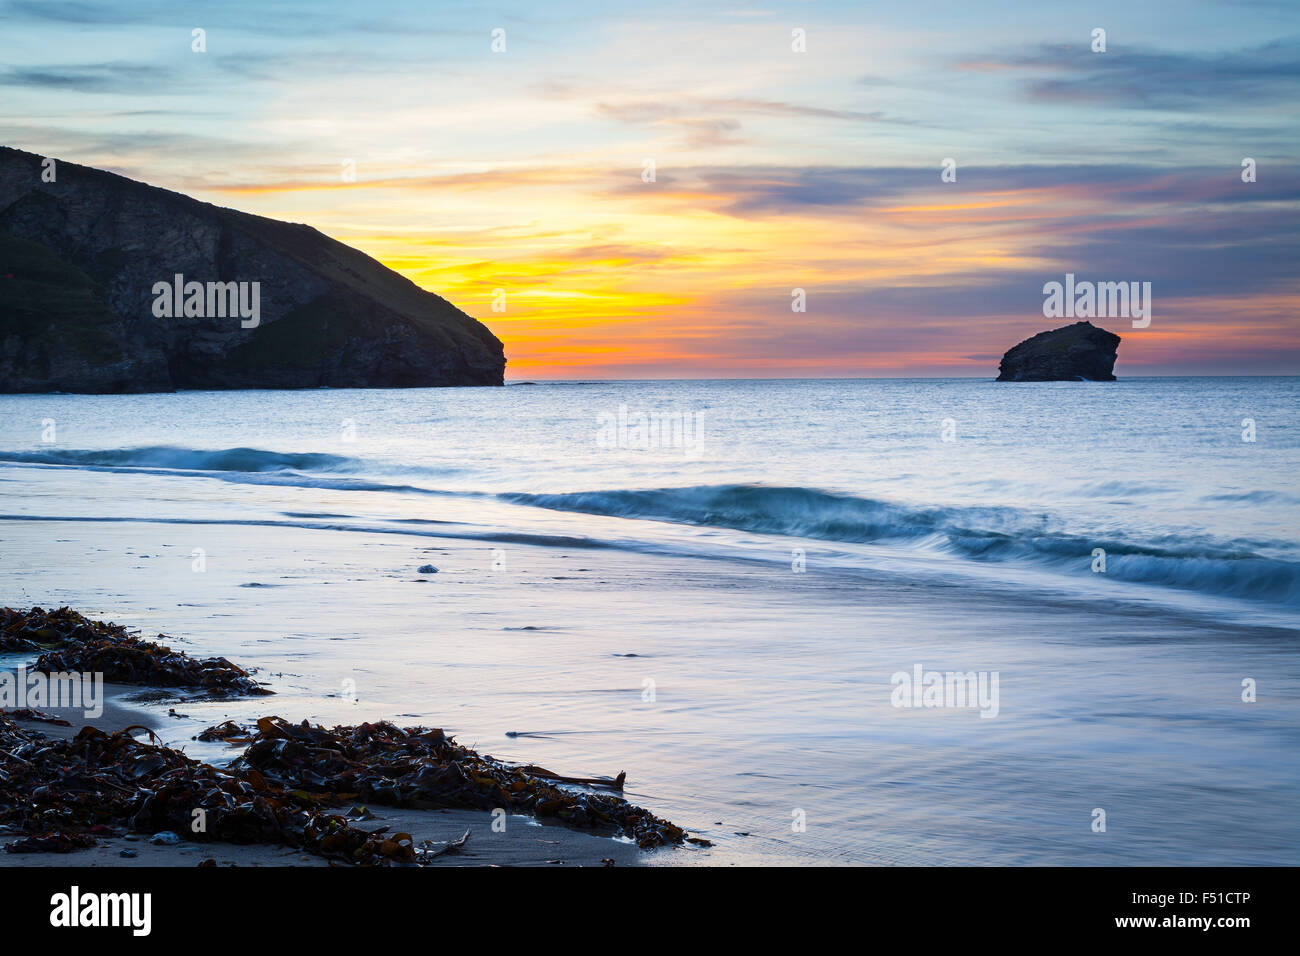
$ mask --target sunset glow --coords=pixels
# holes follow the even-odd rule
[[[328,28],[301,22],[287,7],[248,15],[241,4],[201,5],[180,19],[164,5],[140,4],[139,23],[91,23],[54,63],[38,38],[57,27],[52,5],[9,9],[1,42],[9,68],[0,120],[6,144],[106,169],[242,210],[308,224],[364,251],[483,321],[505,342],[509,378],[923,375],[993,375],[1001,349],[1045,327],[1042,284],[1064,274],[1153,283],[1154,323],[1124,334],[1120,373],[1295,372],[1298,362],[1295,113],[1300,71],[1293,48],[1276,44],[1268,7],[1242,19],[1224,10],[1215,29],[1162,20],[1159,11],[1107,3],[1064,33],[1058,16],[1017,10],[1014,35],[961,4],[942,5],[945,29],[918,36],[901,21],[902,4],[871,11],[835,4],[707,11],[668,4],[649,27],[616,4],[603,17],[577,17],[561,4],[542,12],[462,12],[449,32],[423,4],[379,21],[341,5]],[[1113,42],[1103,55],[1087,48],[1092,19],[1107,23]],[[208,29],[209,51],[199,56],[187,47],[192,18]],[[1186,81],[1189,63],[1224,81]],[[506,51],[491,52],[490,30],[506,29]],[[271,56],[266,17],[284,21]],[[1258,181],[1242,182],[1242,158],[1257,161]],[[1149,79],[1136,101],[1127,81],[1137,70]],[[793,289],[804,289],[807,312],[791,312]],[[1127,45],[1129,35],[1164,37],[1160,45]],[[792,50],[793,28],[806,30],[807,52]],[[944,159],[956,160],[956,181],[940,180]]]

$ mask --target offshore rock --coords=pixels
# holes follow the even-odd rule
[[[1001,362],[997,381],[1026,382],[1065,381],[1116,381],[1113,371],[1121,336],[1095,326],[1086,320],[1071,325],[1040,333],[1021,342],[1006,352]]]

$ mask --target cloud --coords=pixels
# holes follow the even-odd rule
[[[675,99],[673,103],[656,100],[613,103],[599,102],[595,108],[599,115],[632,124],[652,124],[691,113],[708,112],[740,114],[748,113],[767,116],[823,118],[859,122],[906,122],[887,119],[882,111],[864,111],[824,108],[771,100],[732,97],[728,98],[701,98]]]
[[[63,23],[90,24],[117,24],[145,22],[153,18],[156,12],[137,0],[135,9],[125,9],[123,5],[83,2],[74,2],[70,0],[17,0],[5,6],[6,19],[42,20]]]
[[[616,192],[669,199],[680,193],[694,201],[702,192],[709,197],[713,210],[741,218],[788,214],[854,216],[869,208],[879,209],[906,204],[943,207],[977,203],[983,198],[993,204],[1027,203],[1032,194],[1037,194],[1036,217],[1051,213],[1054,204],[1066,215],[1065,203],[1087,200],[1105,206],[1108,217],[1143,204],[1233,204],[1287,201],[1300,194],[1300,171],[1286,166],[1271,166],[1259,183],[1243,184],[1238,166],[1179,168],[1130,164],[1084,165],[1046,165],[959,166],[957,183],[940,183],[939,168],[806,166],[690,167],[660,173],[658,190],[637,186],[620,187]]]
[[[1093,53],[1088,45],[1042,45],[1030,54],[1003,56],[985,54],[958,62],[958,69],[979,72],[1012,72],[1042,74],[1024,81],[1025,92],[1031,100],[1046,103],[1096,104],[1123,108],[1180,110],[1230,104],[1242,108],[1293,102],[1300,96],[1300,44],[1290,39],[1232,52],[1172,52],[1140,47],[1127,47],[1113,40],[1105,53]]]
[[[736,97],[707,98],[693,97],[674,97],[672,102],[661,100],[632,100],[621,102],[598,101],[593,109],[598,116],[628,125],[682,130],[685,134],[684,145],[690,148],[739,145],[748,141],[736,135],[742,128],[742,119],[761,117],[787,119],[829,120],[856,123],[893,123],[912,125],[911,121],[894,120],[881,111],[864,111],[811,106],[776,100]]]
[[[11,86],[92,93],[123,93],[156,95],[169,92],[177,92],[178,75],[176,71],[158,66],[123,63],[103,63],[101,64],[34,66],[11,68],[0,72],[0,86]]]
[[[536,167],[499,168],[453,173],[435,172],[412,174],[409,166],[397,169],[363,163],[359,165],[355,182],[341,180],[339,164],[332,163],[278,167],[258,172],[272,174],[245,178],[241,181],[195,182],[196,188],[236,194],[277,193],[328,190],[393,189],[411,192],[462,192],[476,190],[495,192],[519,188],[544,187],[577,187],[595,180],[626,176],[626,171],[580,167]]]

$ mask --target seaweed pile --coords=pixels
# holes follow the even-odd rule
[[[161,643],[146,641],[116,624],[92,621],[66,607],[48,612],[37,606],[25,612],[0,607],[0,652],[42,652],[31,669],[47,673],[74,672],[103,674],[104,681],[160,687],[199,687],[216,696],[261,695],[274,693],[256,682],[246,671],[223,658],[194,659]]]
[[[4,848],[11,853],[68,852],[96,845],[99,836],[115,836],[124,830],[150,833],[169,831],[195,841],[219,841],[239,844],[270,843],[295,847],[343,863],[362,865],[416,864],[446,851],[417,848],[409,834],[387,834],[387,828],[368,832],[355,827],[347,815],[327,812],[311,794],[283,790],[253,772],[231,772],[195,761],[176,750],[134,738],[132,732],[147,728],[133,727],[109,734],[87,726],[72,740],[49,739],[22,728],[0,712],[0,827],[21,835]]]
[[[503,809],[555,819],[571,827],[628,836],[644,849],[681,843],[687,838],[680,828],[617,796],[557,786],[559,782],[580,780],[554,774],[534,766],[521,767],[500,762],[459,744],[440,729],[400,728],[390,722],[366,723],[354,727],[340,726],[330,730],[304,722],[295,725],[277,717],[264,717],[248,728],[228,721],[199,735],[199,739],[249,744],[230,767],[257,775],[283,789],[329,795],[338,801],[362,800],[381,805],[417,808]],[[624,775],[610,781],[581,780],[621,790]]]
[[[22,727],[0,712],[0,827],[20,837],[6,846],[8,852],[70,852],[125,830],[146,833],[169,831],[191,840],[288,845],[342,863],[361,865],[421,864],[464,845],[465,837],[441,847],[416,846],[410,834],[363,830],[353,824],[370,815],[353,800],[407,807],[508,808],[558,820],[568,826],[629,835],[643,848],[684,842],[682,829],[614,796],[558,788],[553,781],[485,757],[455,743],[440,730],[400,729],[387,723],[325,729],[269,717],[258,720],[255,732],[229,722],[201,733],[200,738],[249,744],[228,769],[218,768],[161,745],[147,728],[135,725],[111,734],[86,726],[71,740],[50,739]],[[149,734],[148,742],[132,736],[137,730]]]

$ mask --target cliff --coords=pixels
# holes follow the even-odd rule
[[[0,392],[133,392],[193,389],[502,385],[505,362],[502,344],[484,325],[369,257],[306,226],[238,212],[103,171],[58,161],[53,182],[42,182],[41,156],[0,146]],[[174,296],[161,291],[175,284],[180,287]]]
[[[1071,325],[1040,333],[1021,342],[1006,352],[1001,362],[997,381],[1027,382],[1048,381],[1116,381],[1113,371],[1121,336],[1094,326],[1085,320]]]

